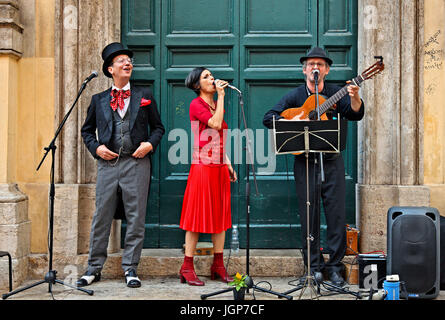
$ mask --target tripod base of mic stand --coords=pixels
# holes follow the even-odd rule
[[[273,291],[262,288],[257,286],[253,284],[253,279],[252,281],[250,277],[248,285],[247,290],[252,289],[260,291],[278,296],[280,298],[285,298],[292,301],[293,297],[292,296],[288,296],[288,295]],[[214,293],[207,294],[201,295],[201,299],[203,300],[209,297],[224,293],[229,292],[234,290],[232,286],[231,288],[226,289],[214,292]]]
[[[259,287],[255,285],[251,287],[255,290],[256,290],[272,294],[278,296],[280,298],[285,298],[289,300],[293,300],[293,297],[288,295],[276,292]]]
[[[288,296],[288,295],[272,291],[260,287],[254,286],[253,285],[252,289],[268,293],[276,295],[280,298],[285,298],[289,300],[292,300],[293,298],[292,296]],[[201,295],[201,299],[204,300],[209,297],[224,293],[228,292],[233,291],[233,288],[230,288],[226,289],[212,293],[209,294]]]
[[[48,292],[51,293],[52,291],[52,285],[56,284],[57,283],[83,292],[88,294],[89,295],[93,295],[95,291],[77,287],[69,284],[67,284],[62,281],[57,279],[56,275],[58,271],[51,270],[45,275],[44,280],[42,280],[22,288],[13,291],[2,295],[2,299],[4,300],[11,296],[15,294],[26,290],[37,286],[41,284],[48,283],[49,287]]]
[[[233,291],[233,288],[228,288],[226,289],[214,292],[209,294],[205,294],[201,295],[201,299],[204,300],[209,297],[217,295],[228,292]]]
[[[311,299],[313,299],[312,293],[313,294],[315,295],[315,299],[318,299],[319,295],[316,290],[315,287],[316,285],[318,288],[318,283],[313,276],[308,275],[307,277],[306,275],[305,282],[301,284],[295,288],[283,293],[283,295],[287,295],[293,293],[293,292],[301,290],[299,297],[300,301],[306,289],[310,289]]]
[[[323,281],[319,282],[315,280],[313,276],[307,276],[304,285],[300,285],[293,289],[285,292],[282,294],[287,295],[296,291],[303,289],[301,293],[300,294],[299,299],[301,299],[302,295],[303,294],[305,289],[309,286],[312,291],[311,292],[311,299],[312,297],[312,292],[313,292],[317,295],[317,299],[319,295],[320,297],[320,287],[321,285],[328,290],[331,291],[338,292],[336,293],[348,294],[352,295],[359,299],[361,299],[361,297],[360,293],[356,292],[349,291],[349,290],[338,286],[328,282]],[[317,292],[315,292],[315,288],[312,284],[314,282],[317,288]],[[310,280],[310,284],[308,286],[308,284]]]
[[[339,286],[333,284],[328,282],[323,281],[321,284],[325,289],[339,293],[345,294],[349,294],[354,296],[359,299],[361,299],[361,296],[359,292],[355,292],[349,291],[349,290]],[[319,283],[318,289],[320,292],[320,285]]]

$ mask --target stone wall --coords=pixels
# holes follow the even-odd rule
[[[30,250],[31,223],[28,219],[27,211],[28,203],[28,199],[18,188],[16,184],[0,184],[0,251],[8,251],[12,258],[13,280],[13,286],[16,287],[28,277],[28,257]],[[5,275],[0,278],[0,289],[8,288],[8,271],[9,265],[6,257],[0,259],[0,274]]]
[[[31,223],[28,219],[28,198],[18,188],[16,182],[17,140],[17,117],[18,101],[17,94],[19,81],[17,73],[19,60],[21,59],[23,50],[23,27],[20,21],[19,3],[15,0],[6,1],[0,0],[0,109],[2,113],[0,124],[0,251],[9,252],[12,258],[13,275],[14,287],[28,277],[28,257],[30,250]],[[8,287],[8,262],[7,257],[0,259],[0,274],[5,275],[0,278],[0,289]]]

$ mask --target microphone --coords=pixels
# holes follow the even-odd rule
[[[234,86],[229,84],[228,83],[227,87],[238,92],[239,93],[241,93],[241,91]],[[215,87],[215,82],[219,80],[220,79],[215,79],[213,84],[214,84]]]
[[[84,81],[83,84],[86,84],[94,78],[98,76],[98,72],[97,71],[93,71]]]
[[[320,71],[317,69],[316,69],[312,71],[312,73],[314,76],[314,80],[317,81],[318,81],[319,73]]]

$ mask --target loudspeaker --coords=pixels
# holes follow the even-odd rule
[[[430,299],[438,296],[440,289],[439,285],[440,267],[440,216],[437,209],[429,207],[393,207],[388,210],[387,217],[387,275],[398,274],[403,287],[403,282],[405,290],[401,290],[400,296],[403,298],[419,298]]]
[[[445,290],[445,218],[444,216],[440,216],[440,290]]]

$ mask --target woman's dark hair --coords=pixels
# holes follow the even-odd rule
[[[204,70],[208,69],[204,67],[196,67],[189,73],[185,81],[185,86],[190,89],[193,90],[199,97],[200,91],[200,79],[201,75]]]

